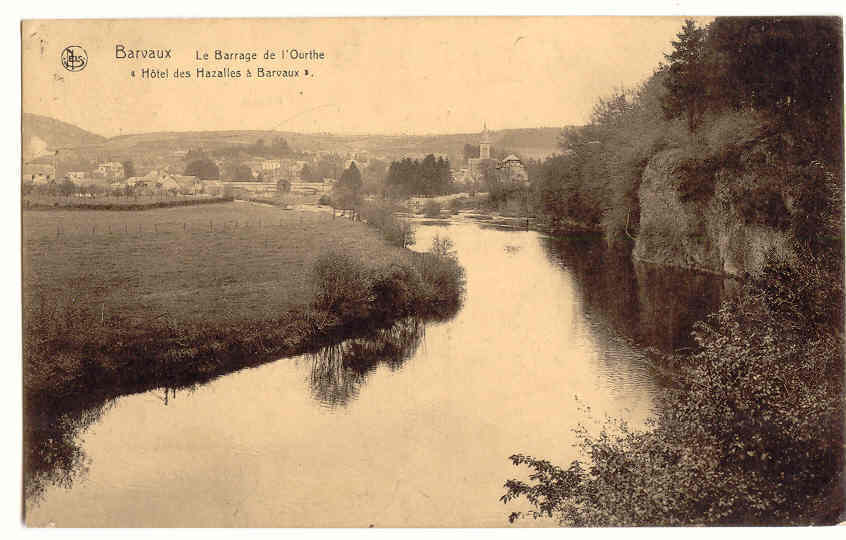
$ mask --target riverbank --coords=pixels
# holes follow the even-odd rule
[[[168,209],[134,214],[101,212],[38,212],[24,217],[24,388],[29,410],[81,406],[111,397],[157,387],[180,387],[273,359],[312,350],[324,344],[386,326],[406,316],[445,317],[460,304],[460,270],[455,259],[393,247],[366,225],[311,212],[281,211],[275,208],[243,204],[229,204],[216,207]],[[104,232],[113,220],[134,219],[124,227],[114,226],[115,234],[73,234],[79,224],[95,221]],[[323,264],[325,281],[314,280]],[[55,235],[56,226],[70,232]],[[445,287],[443,280],[453,280],[453,287]]]

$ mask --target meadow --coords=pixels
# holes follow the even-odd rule
[[[374,227],[324,211],[293,211],[247,201],[212,205],[148,210],[141,212],[64,210],[23,212],[24,407],[29,413],[62,410],[149,388],[187,386],[251,365],[311,350],[334,341],[376,330],[406,316],[444,317],[458,309],[463,293],[463,269],[442,245],[428,253],[417,253],[390,244]]]
[[[378,264],[409,258],[406,251],[387,245],[363,224],[340,218],[333,219],[331,213],[286,211],[266,205],[236,202],[224,204],[150,210],[142,212],[76,211],[24,212],[23,222],[25,298],[38,293],[59,300],[72,289],[76,307],[94,312],[103,320],[117,316],[131,325],[156,316],[178,324],[195,321],[263,319],[309,303],[313,296],[309,275],[316,259],[324,251],[343,249]]]

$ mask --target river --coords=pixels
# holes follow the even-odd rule
[[[553,240],[536,232],[504,230],[468,222],[418,226],[416,249],[427,249],[434,234],[450,238],[466,271],[467,293],[463,308],[449,321],[424,323],[408,320],[369,339],[350,340],[314,354],[282,359],[182,390],[163,389],[122,397],[63,421],[69,426],[51,442],[61,459],[26,495],[26,522],[33,526],[162,526],[275,527],[508,526],[507,514],[522,507],[499,502],[505,479],[524,475],[507,460],[512,453],[532,454],[565,465],[578,456],[572,430],[580,423],[593,431],[606,413],[640,424],[649,414],[663,383],[644,352],[649,346],[668,351],[691,347],[690,326],[718,305],[728,286],[720,278],[638,265],[605,249],[598,236]],[[551,525],[523,520],[519,525]]]

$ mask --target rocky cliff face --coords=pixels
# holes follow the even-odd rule
[[[645,168],[639,190],[640,210],[640,230],[633,252],[634,260],[740,276],[746,273],[755,275],[762,269],[767,251],[773,249],[778,257],[788,260],[793,257],[787,233],[766,226],[746,224],[739,215],[728,188],[730,182],[745,182],[754,180],[735,170],[718,169],[715,174],[713,195],[696,201],[684,201],[680,192],[681,178],[680,170],[686,157],[681,150],[668,150],[654,155]]]

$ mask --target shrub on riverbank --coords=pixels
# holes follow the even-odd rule
[[[423,212],[424,216],[430,218],[435,217],[439,217],[442,209],[441,204],[435,200],[430,199],[425,202],[423,208]]]
[[[395,213],[403,209],[399,206],[389,203],[381,203],[367,202],[362,204],[359,210],[359,215],[370,225],[381,231],[385,240],[391,244],[400,247],[407,247],[414,244],[414,232],[408,220],[396,216]]]
[[[451,241],[435,237],[429,253],[416,253],[410,264],[394,263],[381,267],[368,269],[362,261],[342,252],[329,252],[321,255],[316,263],[314,281],[316,290],[314,308],[346,321],[389,320],[412,314],[438,316],[453,312],[460,304],[464,289],[464,272],[453,251]]]

